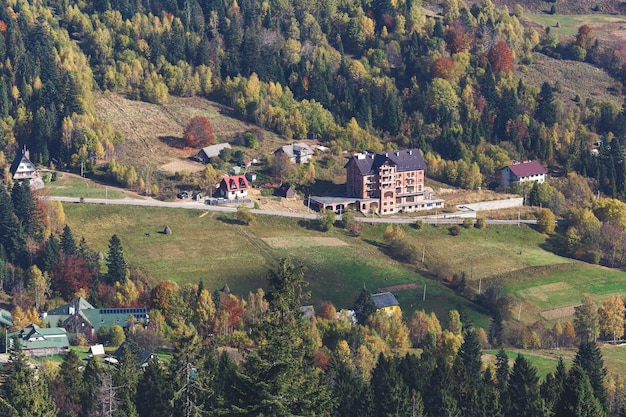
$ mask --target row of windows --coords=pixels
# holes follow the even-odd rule
[[[146,314],[146,309],[144,308],[114,308],[110,309],[102,309],[100,310],[100,314],[131,314],[135,315],[140,314]]]

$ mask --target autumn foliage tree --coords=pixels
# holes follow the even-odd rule
[[[514,62],[513,53],[507,44],[507,43],[503,41],[499,41],[491,48],[488,54],[488,58],[491,65],[494,73],[500,73],[502,72],[509,73],[513,71],[513,64]]]
[[[210,145],[215,139],[212,127],[208,119],[201,116],[196,116],[191,119],[184,131],[183,137],[186,145],[190,147],[202,147]]]

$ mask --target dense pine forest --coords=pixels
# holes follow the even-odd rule
[[[607,373],[595,339],[623,336],[624,305],[619,299],[598,307],[587,299],[576,310],[574,321],[549,327],[510,322],[510,300],[496,288],[476,300],[493,316],[489,330],[475,327],[461,308],[451,311],[442,324],[436,316],[419,310],[408,319],[377,313],[367,290],[353,303],[358,320],[328,304],[310,321],[299,312],[307,297],[301,269],[286,259],[268,273],[267,293],[259,290],[244,297],[198,285],[181,287],[169,280],[150,286],[150,278],[126,263],[120,238],[111,235],[108,254],[96,253],[65,224],[63,206],[37,198],[27,183],[12,182],[8,171],[14,155],[27,144],[34,162],[42,166],[105,171],[111,180],[131,187],[140,182],[153,183],[152,173],[115,161],[126,138],[98,115],[93,95],[111,92],[159,105],[172,96],[199,96],[227,105],[233,116],[273,131],[287,140],[314,137],[334,153],[421,148],[430,177],[464,188],[497,187],[499,168],[515,160],[539,159],[550,169],[555,181],[518,192],[569,221],[569,228],[555,239],[554,247],[570,256],[615,267],[625,265],[626,195],[626,109],[620,107],[626,64],[624,49],[598,41],[590,26],[582,25],[574,37],[560,39],[551,28],[538,29],[524,24],[524,7],[500,8],[490,2],[395,0],[222,0],[148,1],[2,0],[0,10],[0,166],[5,181],[0,188],[0,275],[3,291],[10,296],[15,330],[39,321],[40,313],[80,296],[99,306],[149,306],[151,320],[123,331],[119,325],[98,334],[98,340],[115,346],[125,339],[150,350],[167,349],[172,355],[139,368],[128,350],[115,368],[68,353],[59,368],[46,362],[33,371],[19,347],[11,352],[0,389],[2,416],[185,416],[218,415],[275,416],[626,416],[624,379]],[[521,78],[541,54],[599,68],[613,76],[616,101],[603,101],[581,95],[563,98],[559,80],[532,86]],[[561,363],[543,381],[525,357],[509,358],[502,349],[495,363],[484,363],[480,349],[508,347],[579,347],[572,366]]]

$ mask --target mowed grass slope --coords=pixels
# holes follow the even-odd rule
[[[481,325],[488,325],[488,318],[472,304],[438,282],[431,282],[419,274],[413,267],[390,259],[377,247],[357,238],[347,236],[340,229],[325,234],[312,229],[310,223],[303,220],[269,216],[257,216],[256,222],[249,226],[238,225],[227,214],[190,210],[81,204],[64,204],[68,223],[77,239],[84,235],[90,247],[106,254],[110,237],[116,233],[120,238],[130,265],[140,269],[150,277],[153,284],[162,280],[172,280],[182,284],[204,281],[205,287],[216,290],[227,283],[233,292],[242,295],[265,285],[267,271],[276,265],[281,258],[288,256],[297,264],[306,267],[305,277],[312,295],[312,302],[319,305],[322,301],[330,301],[339,308],[350,308],[358,294],[364,286],[373,292],[392,286],[411,284],[415,287],[423,288],[423,283],[428,282],[429,292],[426,302],[418,301],[402,292],[396,293],[408,317],[416,309],[432,309],[435,294],[439,311],[444,312],[461,303]],[[169,225],[173,233],[169,235],[162,234],[165,225]]]
[[[363,286],[373,292],[390,290],[396,295],[407,318],[416,310],[434,311],[441,317],[445,317],[447,311],[461,305],[478,325],[487,328],[490,323],[486,312],[438,281],[435,276],[438,265],[445,265],[453,274],[465,273],[469,290],[477,292],[480,280],[483,291],[491,285],[500,285],[514,297],[513,313],[527,323],[542,319],[551,322],[572,318],[573,310],[585,294],[590,294],[599,302],[613,294],[625,295],[626,289],[626,273],[587,264],[558,256],[541,248],[546,242],[546,236],[527,226],[491,226],[484,230],[464,228],[459,236],[450,236],[447,226],[426,226],[420,231],[411,226],[402,226],[406,240],[415,245],[419,254],[425,246],[425,262],[415,267],[392,259],[387,255],[383,238],[386,225],[365,225],[361,237],[350,237],[339,228],[327,233],[318,232],[307,220],[258,215],[256,222],[249,226],[240,225],[228,214],[193,210],[78,204],[64,204],[66,216],[76,238],[85,237],[92,248],[106,253],[110,236],[117,233],[121,238],[129,263],[145,272],[154,283],[168,279],[183,284],[203,280],[207,288],[216,289],[226,284],[237,294],[245,295],[248,291],[265,286],[267,271],[276,266],[280,258],[288,256],[297,264],[305,266],[314,305],[328,300],[340,308],[350,308]],[[165,225],[170,225],[173,235],[162,234]]]

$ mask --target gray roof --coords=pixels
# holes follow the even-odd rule
[[[384,293],[373,294],[372,297],[375,303],[377,308],[379,309],[392,306],[398,306],[399,303],[393,294],[389,292],[382,292]]]
[[[136,345],[132,343],[126,341],[121,344],[113,354],[114,357],[121,361],[123,353],[124,347],[128,346],[130,350],[135,357],[135,363],[138,367],[144,364],[154,355],[151,352]]]
[[[292,158],[298,156],[302,156],[313,155],[314,153],[310,146],[305,143],[294,143],[296,144],[282,146],[277,152],[281,150],[289,157]]]
[[[213,158],[219,156],[220,152],[224,149],[226,148],[231,149],[231,145],[228,143],[220,143],[222,144],[217,144],[202,148],[201,152],[205,154],[207,158]]]
[[[382,165],[388,161],[396,166],[398,172],[421,170],[426,170],[426,165],[419,149],[408,149],[406,150],[382,153],[374,153],[364,152],[359,154],[353,155],[348,163],[352,162],[356,164],[361,174],[364,175],[375,174]]]

